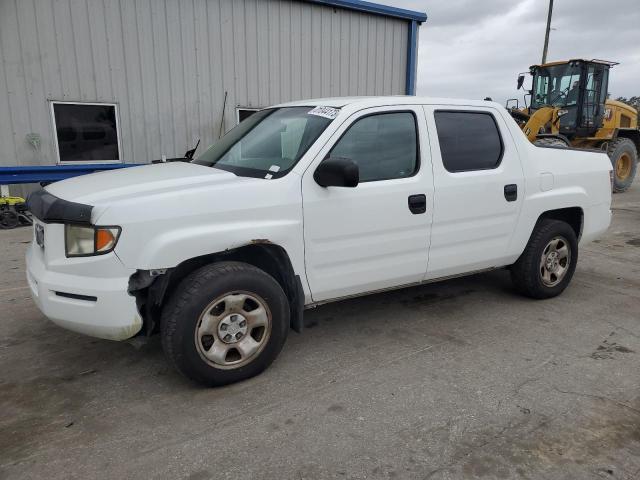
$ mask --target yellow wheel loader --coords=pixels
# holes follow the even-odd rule
[[[507,108],[526,134],[530,141],[537,145],[591,149],[604,150],[611,159],[614,174],[613,185],[614,192],[623,192],[631,186],[636,173],[640,148],[640,131],[638,127],[638,112],[633,108],[621,102],[607,98],[609,70],[618,63],[600,60],[573,59],[568,61],[553,62],[531,66],[529,72],[532,77],[532,87],[524,97],[525,105],[521,109],[516,98],[507,101]],[[521,90],[525,79],[525,74],[519,74],[517,86]],[[527,106],[527,95],[531,100]]]

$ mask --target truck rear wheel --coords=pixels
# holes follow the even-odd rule
[[[195,381],[208,386],[218,386],[243,380],[259,374],[273,362],[283,347],[289,328],[289,309],[286,295],[275,279],[262,270],[248,264],[237,262],[220,262],[203,267],[186,277],[177,288],[163,310],[161,324],[162,345],[167,357],[182,374]]]
[[[637,170],[638,156],[636,147],[633,141],[627,138],[619,138],[609,143],[607,150],[608,155],[612,163],[614,176],[613,193],[619,193],[626,191],[632,185]]]
[[[511,268],[511,274],[514,285],[519,292],[532,298],[541,299],[554,297],[562,293],[569,283],[574,273],[578,257],[578,247],[576,235],[572,227],[565,222],[549,219],[543,219],[538,222],[524,251],[520,257]]]

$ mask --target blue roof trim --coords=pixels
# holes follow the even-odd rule
[[[414,21],[420,23],[424,22],[428,19],[426,13],[388,6],[366,1],[358,0],[307,0],[309,2],[360,11]]]

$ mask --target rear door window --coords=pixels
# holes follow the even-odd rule
[[[491,113],[478,111],[451,111],[437,110],[434,114],[443,164],[448,172],[459,172],[491,169],[495,168],[500,164],[504,149],[502,139],[495,119]]]

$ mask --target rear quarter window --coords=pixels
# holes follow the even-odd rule
[[[434,115],[443,164],[446,170],[453,173],[458,172],[493,169],[497,167],[501,161],[504,149],[502,139],[495,119],[491,113],[478,111],[455,111],[437,110]]]

